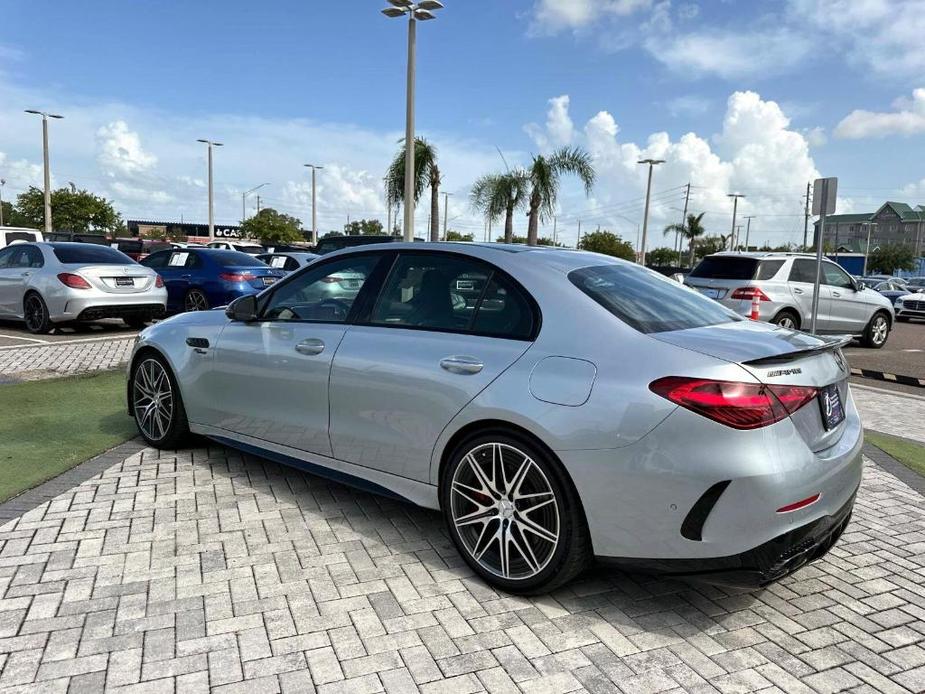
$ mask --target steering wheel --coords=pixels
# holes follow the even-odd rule
[[[340,319],[346,319],[351,306],[342,300],[333,298],[325,298],[318,304],[319,308],[327,306],[331,307],[333,309],[334,317]]]

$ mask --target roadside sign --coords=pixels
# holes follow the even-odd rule
[[[834,214],[836,207],[837,177],[815,179],[812,200],[812,215],[825,215]]]

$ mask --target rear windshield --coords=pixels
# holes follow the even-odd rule
[[[262,246],[257,245],[241,244],[232,244],[233,248],[237,251],[245,253],[250,255],[254,255],[263,254],[265,250]]]
[[[718,303],[674,281],[635,265],[620,264],[584,268],[570,272],[568,276],[574,285],[618,318],[640,332],[651,333],[695,328],[740,320],[736,315]]]
[[[208,255],[220,265],[226,267],[266,267],[266,264],[252,255],[236,251],[224,250],[212,250]]]
[[[91,244],[58,245],[54,243],[53,248],[54,254],[59,261],[64,264],[131,264],[135,262],[125,254],[113,248]]]
[[[743,280],[750,280],[754,278],[758,263],[757,259],[749,257],[723,256],[708,256],[701,261],[691,272],[689,276],[695,278]]]

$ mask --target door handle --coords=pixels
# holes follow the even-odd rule
[[[796,294],[803,294],[804,292],[802,289],[798,288],[793,288],[793,292]]]
[[[842,293],[833,291],[832,294],[833,297],[841,297],[841,294]]]
[[[482,370],[484,366],[483,362],[474,357],[466,356],[450,356],[440,360],[440,367],[451,373],[463,375],[473,375],[478,373]]]
[[[321,354],[324,350],[325,346],[323,341],[316,338],[310,338],[298,343],[295,347],[295,351],[308,356]]]
[[[28,277],[32,275],[31,271],[28,271],[21,273],[21,277]]]

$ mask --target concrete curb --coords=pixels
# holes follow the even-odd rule
[[[852,376],[866,378],[880,381],[896,383],[909,386],[925,388],[925,378],[918,378],[910,376],[893,374],[884,372],[867,369],[851,368],[850,371]]]

